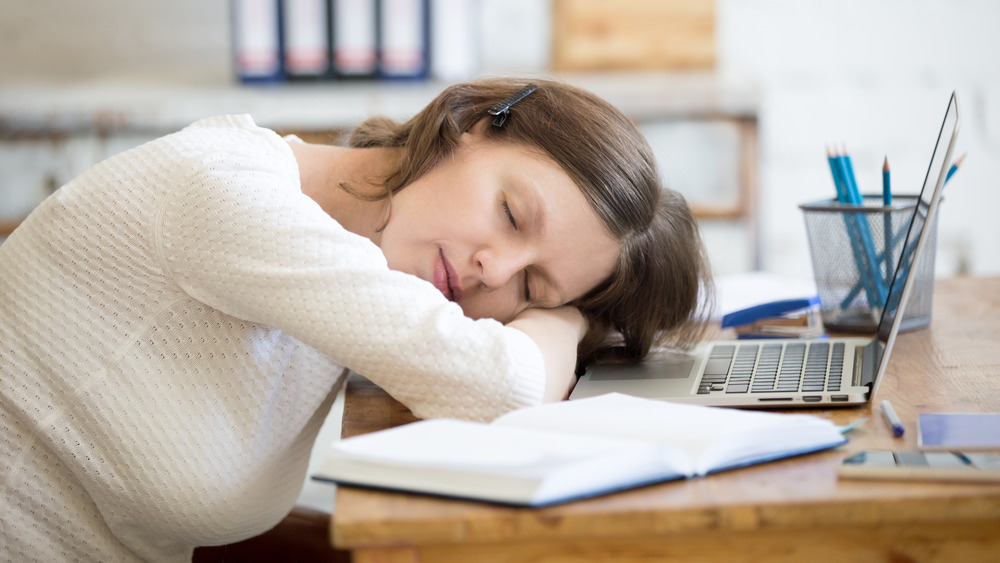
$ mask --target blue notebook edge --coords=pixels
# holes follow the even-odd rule
[[[687,478],[682,474],[673,473],[669,475],[653,477],[615,485],[610,487],[598,488],[575,494],[534,502],[523,502],[507,501],[479,496],[440,493],[354,482],[346,480],[336,480],[319,476],[312,476],[311,480],[386,492],[411,494],[434,497],[444,499],[481,502],[494,505],[516,508],[539,508],[558,505],[580,500],[588,499],[665,482],[680,480]]]
[[[821,301],[819,294],[804,298],[796,298],[773,301],[731,312],[723,316],[721,322],[721,328],[730,328],[745,325],[766,318],[777,317],[792,312],[819,305]]]

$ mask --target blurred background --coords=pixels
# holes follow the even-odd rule
[[[551,76],[589,88],[625,110],[640,126],[655,149],[665,183],[685,194],[698,213],[717,275],[759,270],[809,280],[811,265],[800,204],[830,198],[835,194],[826,159],[827,147],[848,147],[863,193],[880,193],[882,161],[888,156],[897,195],[919,192],[950,91],[958,91],[964,115],[957,154],[968,154],[949,187],[940,218],[936,275],[1000,275],[1000,186],[1000,34],[1000,3],[983,0],[412,0],[321,0],[308,11],[309,0],[284,0],[284,44],[266,34],[277,22],[272,0],[237,2],[194,0],[12,0],[0,11],[0,238],[48,194],[97,161],[210,115],[249,112],[260,125],[329,142],[374,112],[404,119],[421,108],[448,83],[488,75]],[[373,69],[349,71],[350,54],[368,39],[384,60]],[[332,57],[308,58],[309,22],[333,39]],[[331,13],[340,17],[334,24],[315,26]]]

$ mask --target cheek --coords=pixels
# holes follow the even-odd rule
[[[378,242],[378,246],[386,260],[387,264],[390,269],[396,270],[400,269],[401,264],[399,262],[398,258],[401,253],[397,251],[395,238],[389,233],[383,233],[382,236]]]
[[[517,300],[504,294],[503,290],[495,292],[479,293],[465,296],[459,303],[466,316],[474,319],[491,318],[505,324],[510,321],[520,312]]]

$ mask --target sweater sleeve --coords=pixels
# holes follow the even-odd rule
[[[443,417],[489,420],[512,409],[540,403],[545,385],[543,357],[531,338],[492,319],[468,319],[457,304],[448,301],[433,285],[414,276],[388,269],[382,252],[368,240],[345,230],[300,190],[297,167],[289,149],[275,134],[273,139],[258,137],[242,140],[233,150],[200,156],[189,176],[174,189],[159,210],[155,235],[163,268],[190,297],[229,315],[282,330],[372,380],[422,418]]]

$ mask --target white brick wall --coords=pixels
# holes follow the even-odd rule
[[[230,71],[229,0],[92,0],[83,2],[72,0],[14,0],[6,2],[0,13],[0,83],[39,79],[74,79],[110,75],[143,77],[172,76],[216,77],[216,81],[228,79]]]
[[[964,269],[979,274],[1000,274],[1000,219],[1000,73],[1000,3],[983,0],[843,0],[836,2],[781,0],[719,0],[718,21],[719,70],[748,77],[759,86],[761,94],[761,201],[763,258],[765,270],[805,277],[811,272],[803,222],[796,204],[833,196],[833,186],[824,157],[826,145],[845,143],[852,154],[862,191],[880,191],[882,157],[889,156],[895,191],[912,194],[919,189],[950,90],[957,89],[964,114],[957,154],[968,152],[966,163],[950,184],[940,218],[937,274],[948,276]]]

